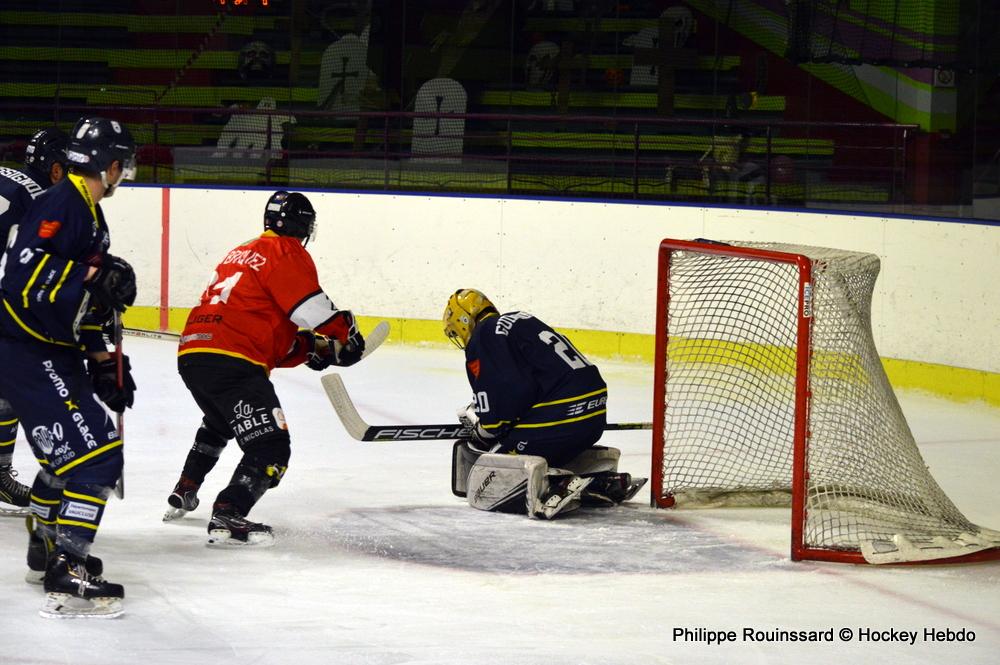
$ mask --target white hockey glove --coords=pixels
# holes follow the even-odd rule
[[[470,447],[479,452],[488,452],[494,445],[495,436],[484,429],[479,422],[479,416],[475,409],[475,401],[468,405],[459,409],[457,413],[458,420],[463,426],[471,431],[473,436],[469,443]]]
[[[469,404],[458,409],[456,413],[459,422],[465,427],[471,429],[475,428],[479,421],[478,413],[475,410],[475,402],[470,402]]]

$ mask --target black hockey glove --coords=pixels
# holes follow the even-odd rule
[[[117,377],[117,364],[116,355],[112,354],[109,358],[102,361],[88,359],[88,369],[95,392],[100,400],[116,413],[123,413],[126,407],[133,407],[136,385],[131,375],[128,355],[122,355],[123,371],[123,385],[119,387]]]
[[[98,305],[108,310],[115,310],[123,312],[134,303],[137,291],[135,274],[130,264],[121,258],[108,254],[103,257],[102,263],[87,285],[93,297]]]
[[[352,365],[360,361],[365,349],[365,341],[362,335],[356,328],[352,326],[352,331],[349,336],[346,344],[342,345],[334,339],[333,346],[335,357],[334,364],[344,367]]]
[[[300,330],[296,336],[296,344],[300,346],[300,353],[304,353],[306,366],[315,371],[322,371],[334,364],[335,360],[333,342],[326,337],[308,330]]]

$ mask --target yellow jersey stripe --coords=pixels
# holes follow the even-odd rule
[[[81,348],[74,344],[58,341],[44,336],[35,331],[28,326],[17,316],[12,307],[6,299],[3,299],[4,307],[17,324],[26,332],[33,337],[47,343],[74,348]]]
[[[598,390],[576,396],[558,400],[535,404],[530,408],[535,408],[570,402],[580,400],[607,392],[607,388]]]
[[[592,412],[585,415],[553,422],[539,423],[521,424],[515,425],[515,429],[530,428],[538,428],[547,427],[574,422],[576,422],[591,418],[598,415],[606,413],[606,409]]]
[[[50,303],[54,303],[57,293],[64,283],[73,264],[73,261],[68,261],[66,266],[61,276],[53,290],[50,292],[49,299]]]
[[[23,304],[24,309],[28,310],[29,306],[28,297],[30,290],[44,266],[50,257],[50,254],[44,254],[42,258],[22,292]]]
[[[73,526],[87,528],[92,530],[97,531],[98,527],[94,523],[89,523],[72,520],[67,520],[62,518],[58,518],[56,523],[61,526]]]
[[[14,424],[18,422],[18,418],[15,418],[10,420],[0,421],[0,426]]]
[[[222,355],[242,359],[259,366],[264,367],[266,371],[268,367],[266,364],[248,357],[239,353],[220,349],[204,347],[198,347],[179,351],[178,356],[196,353],[208,353]]]
[[[55,475],[60,475],[82,463],[114,448],[122,446],[123,442],[119,439],[95,450],[77,459],[55,471]]]
[[[100,505],[106,505],[107,501],[100,498],[88,495],[81,494],[64,490],[63,495],[66,497],[83,500],[86,501],[96,503]]]
[[[16,436],[15,438],[8,441],[0,441],[0,447],[10,446],[14,444],[16,440]]]

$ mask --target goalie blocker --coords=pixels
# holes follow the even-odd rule
[[[632,498],[645,483],[646,479],[632,479],[630,475],[616,472],[621,452],[617,449],[598,446],[587,449],[561,468],[550,468],[543,457],[530,455],[493,454],[477,450],[466,441],[457,441],[453,448],[452,492],[457,496],[466,498],[471,507],[485,511],[527,514],[529,518],[551,519],[585,505],[612,506]]]

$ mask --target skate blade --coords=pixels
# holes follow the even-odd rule
[[[22,518],[31,514],[29,507],[23,507],[8,505],[0,505],[0,517],[18,517]]]
[[[633,483],[629,487],[622,502],[628,501],[636,495],[644,485],[648,482],[648,478],[633,478]]]
[[[169,522],[177,520],[181,518],[186,515],[189,511],[183,509],[170,507],[163,516],[162,521],[165,522]]]
[[[120,617],[123,613],[121,599],[113,597],[98,597],[90,599],[83,599],[64,593],[48,592],[45,602],[39,611],[40,617],[52,619],[72,619],[77,618],[110,619]]]
[[[207,546],[215,548],[223,548],[236,549],[253,547],[262,548],[269,547],[274,544],[274,537],[272,533],[260,532],[250,533],[246,541],[239,540],[231,537],[229,531],[225,530],[216,530],[214,531],[209,531],[209,537],[207,542]]]

